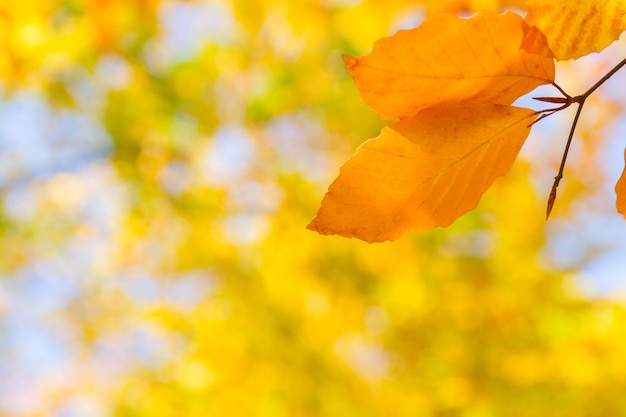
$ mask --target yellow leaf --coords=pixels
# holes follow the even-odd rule
[[[620,34],[626,29],[626,0],[527,0],[528,10],[526,21],[531,25],[536,26],[546,35],[549,44],[555,56],[559,60],[574,59],[591,53],[600,51],[619,38]]]
[[[626,167],[622,174],[615,187],[615,189],[617,196],[617,200],[616,204],[617,210],[620,213],[626,218]],[[624,157],[626,161],[626,149]]]
[[[397,31],[393,36],[376,41],[370,54],[360,58],[344,57],[349,72],[354,78],[363,98],[373,110],[379,113],[387,120],[409,117],[426,108],[463,102],[492,102],[500,104],[509,104],[538,86],[554,81],[554,63],[552,58],[544,55],[548,45],[542,37],[543,44],[524,42],[528,28],[519,15],[512,13],[501,15],[489,12],[480,12],[468,20],[451,15],[441,15],[424,21],[422,25],[414,29]]]
[[[337,234],[348,237],[354,237],[370,242],[394,240],[407,230],[417,231],[439,226],[447,226],[464,213],[476,207],[482,195],[496,179],[506,173],[514,161],[530,130],[527,126],[533,121],[533,110],[488,103],[470,105],[458,105],[424,110],[415,115],[384,128],[379,136],[364,143],[355,154],[341,169],[340,176],[332,183],[316,217],[307,227],[322,234]]]

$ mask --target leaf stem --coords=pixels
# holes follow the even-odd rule
[[[552,81],[552,85],[559,90],[559,91],[565,98],[569,99],[572,97],[562,89],[556,82]]]

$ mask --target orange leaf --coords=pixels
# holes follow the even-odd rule
[[[617,196],[617,200],[616,204],[617,210],[620,213],[626,218],[626,167],[622,174],[615,187],[615,189]],[[626,149],[624,157],[626,161]]]
[[[607,0],[603,1],[593,0],[527,0],[528,8],[528,14],[526,20],[530,25],[537,26],[546,36],[557,59],[563,60],[581,57],[590,53],[600,51],[619,38],[620,34],[626,29],[626,0]]]
[[[348,237],[354,237],[370,242],[394,240],[407,230],[419,231],[438,226],[447,226],[464,213],[476,207],[482,195],[496,179],[506,173],[514,161],[529,132],[528,124],[533,121],[533,110],[488,103],[459,105],[426,109],[413,116],[384,128],[379,136],[364,143],[355,154],[341,169],[340,175],[332,184],[315,219],[307,227],[322,234],[337,234]]]
[[[373,110],[379,113],[386,119],[393,119],[409,117],[426,108],[451,104],[485,102],[508,104],[542,84],[549,83],[554,80],[554,60],[546,55],[547,45],[544,37],[533,33],[532,43],[526,38],[530,30],[519,15],[512,13],[501,15],[488,12],[481,12],[466,20],[452,15],[443,15],[424,21],[422,25],[414,29],[397,31],[393,36],[376,41],[371,54],[358,58],[344,57],[349,72],[354,78],[363,98]]]
[[[445,15],[425,21],[420,27],[377,41],[370,55],[360,58],[344,58],[362,96],[371,108],[388,118],[401,118],[399,122],[384,128],[379,136],[364,143],[353,157],[342,167],[340,175],[331,186],[316,217],[307,227],[323,234],[337,234],[373,242],[395,239],[407,230],[423,230],[438,226],[448,226],[461,215],[476,207],[482,195],[497,178],[509,170],[529,132],[529,125],[536,115],[532,110],[510,107],[513,101],[538,86],[554,81],[554,60],[544,35],[537,29],[528,25],[517,15],[511,13],[503,15],[482,12],[467,20]]]

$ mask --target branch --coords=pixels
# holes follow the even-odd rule
[[[607,73],[583,94],[573,97],[568,94],[556,83],[552,81],[552,85],[559,90],[563,97],[534,97],[534,99],[539,101],[553,103],[562,105],[558,107],[537,111],[536,114],[540,115],[529,127],[543,119],[549,116],[567,108],[574,103],[578,103],[579,105],[572,124],[566,144],[558,173],[555,177],[547,203],[546,219],[548,219],[552,210],[556,198],[558,185],[563,177],[563,173],[565,164],[575,130],[577,124],[585,102],[589,96],[623,67],[626,65],[626,57]]]

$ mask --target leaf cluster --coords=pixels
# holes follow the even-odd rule
[[[529,13],[525,19],[512,12],[501,14],[481,12],[468,19],[445,15],[429,18],[416,28],[402,31],[376,42],[370,54],[359,58],[345,57],[346,67],[354,79],[364,101],[385,119],[398,121],[384,128],[379,136],[364,143],[342,168],[339,177],[331,184],[317,216],[307,227],[322,234],[338,234],[371,242],[394,240],[407,230],[419,231],[438,226],[446,227],[466,212],[476,207],[481,197],[497,178],[506,174],[514,162],[534,123],[575,103],[579,105],[568,140],[562,163],[548,200],[547,216],[552,208],[575,127],[586,98],[626,63],[622,62],[583,95],[572,97],[555,83],[555,61],[574,58],[602,49],[619,36],[625,26],[626,5],[620,1],[609,2],[604,8],[591,1],[579,3],[529,1]],[[540,97],[536,100],[558,104],[555,108],[538,111],[511,106],[514,101],[542,84],[550,84],[557,88],[562,97]],[[597,32],[598,36],[586,35],[573,39],[571,28],[577,26],[564,24],[565,18],[584,26],[586,34]],[[616,189],[618,196],[625,192],[621,180]],[[619,196],[618,211],[625,213]]]

